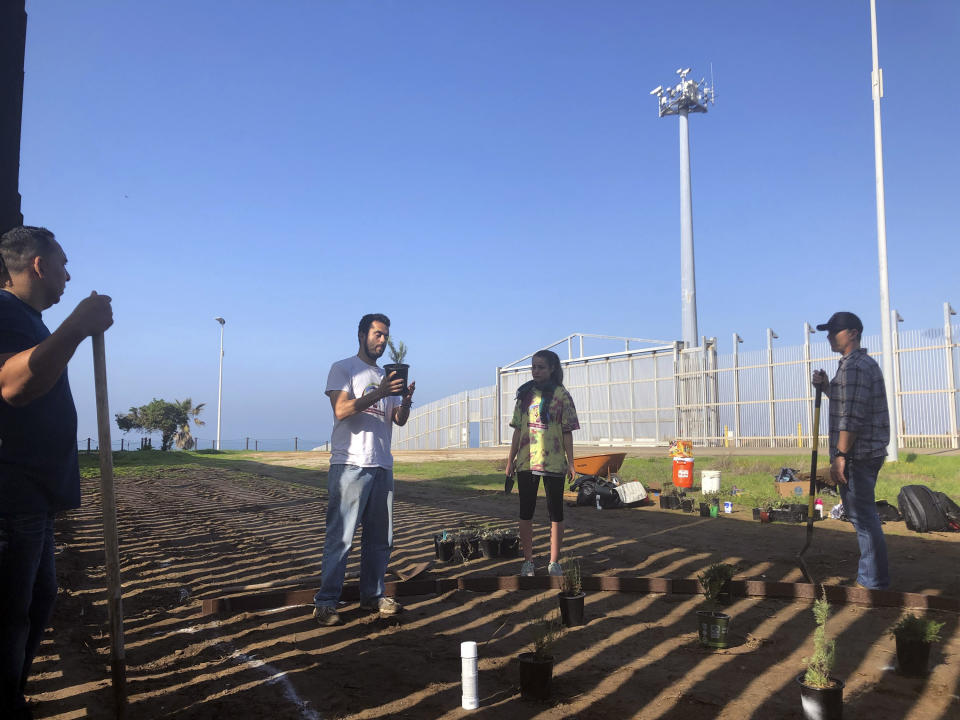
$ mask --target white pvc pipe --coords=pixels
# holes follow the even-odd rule
[[[478,684],[477,680],[478,674],[477,643],[472,641],[461,642],[462,686],[462,709],[472,710],[479,708],[478,693]]]

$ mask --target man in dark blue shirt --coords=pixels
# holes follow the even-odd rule
[[[0,236],[0,718],[32,718],[24,697],[25,683],[56,597],[57,587],[54,564],[53,519],[56,513],[80,506],[80,483],[76,442],[77,416],[65,368],[80,342],[87,337],[105,331],[113,322],[110,297],[94,293],[84,299],[52,335],[41,320],[41,312],[59,302],[69,278],[66,256],[51,232],[43,228],[20,226]]]
[[[857,584],[869,589],[886,589],[889,585],[887,549],[875,502],[875,487],[879,471],[885,460],[890,428],[884,380],[879,366],[860,345],[863,326],[859,318],[851,312],[837,312],[832,315],[828,322],[817,326],[817,330],[826,330],[832,350],[842,355],[835,377],[830,382],[822,369],[813,373],[813,384],[829,395],[829,443],[831,462],[831,480],[839,486],[844,511],[856,530],[860,551]]]

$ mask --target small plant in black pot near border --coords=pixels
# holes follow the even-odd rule
[[[396,377],[403,379],[403,386],[400,392],[393,395],[406,395],[409,370],[409,365],[404,363],[408,349],[402,341],[398,340],[395,346],[393,339],[389,337],[388,342],[390,356],[394,363],[384,365],[383,368],[388,377],[391,373],[396,373]]]
[[[699,641],[702,646],[713,648],[726,648],[728,644],[728,634],[730,615],[716,610],[722,602],[729,602],[730,597],[728,584],[736,572],[736,567],[730,564],[722,562],[718,562],[711,565],[698,576],[704,597],[710,610],[697,611]]]
[[[521,695],[524,699],[537,700],[549,700],[554,658],[552,653],[553,645],[562,633],[562,626],[554,611],[548,613],[532,622],[530,628],[533,637],[531,645],[533,652],[524,652],[518,656],[520,672]]]
[[[897,660],[900,674],[912,677],[927,675],[931,645],[940,640],[940,631],[944,624],[923,616],[918,616],[908,613],[890,630],[895,639]]]
[[[801,690],[801,701],[804,717],[810,720],[840,720],[842,716],[844,683],[831,675],[835,661],[836,641],[826,637],[826,625],[830,606],[824,596],[814,601],[813,612],[816,623],[813,654],[807,661],[807,671],[796,678]]]
[[[502,531],[498,528],[493,527],[489,525],[485,525],[480,528],[480,550],[484,558],[495,558],[500,556],[500,547],[502,535]]]
[[[568,556],[561,559],[562,576],[561,581],[561,588],[558,598],[562,622],[567,627],[579,626],[584,624],[584,606],[585,594],[582,589],[582,576],[580,563],[577,558]]]

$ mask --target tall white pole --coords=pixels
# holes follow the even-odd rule
[[[686,347],[696,347],[698,334],[695,281],[694,248],[692,210],[692,192],[689,139],[688,110],[681,107],[679,114],[680,181],[681,209],[681,298],[682,320],[682,337]]]
[[[222,400],[222,389],[223,351],[223,340],[225,320],[219,317],[214,319],[220,324],[220,346],[219,369],[218,398],[217,432],[216,447],[218,451],[221,449],[221,422]]]
[[[885,380],[888,412],[891,424],[895,423],[897,418],[896,405],[897,400],[894,384],[893,350],[889,293],[886,233],[881,114],[880,101],[883,95],[882,71],[879,66],[875,0],[870,0],[873,68],[872,73],[872,91],[874,110],[876,193],[880,293],[881,307],[883,372]],[[887,452],[888,461],[898,461],[898,438],[896,430],[891,430]]]

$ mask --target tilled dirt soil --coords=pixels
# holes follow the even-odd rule
[[[222,596],[228,588],[266,583],[311,585],[319,574],[325,514],[324,471],[245,462],[234,471],[198,466],[116,478],[124,592],[125,638],[130,718],[539,718],[800,718],[797,678],[812,647],[813,619],[809,603],[743,598],[730,605],[732,644],[727,650],[707,651],[697,644],[695,612],[703,607],[700,596],[590,592],[587,598],[587,625],[569,630],[556,642],[553,690],[549,703],[521,700],[516,656],[531,643],[530,620],[556,608],[555,592],[450,593],[404,599],[406,611],[390,622],[360,612],[355,602],[343,606],[344,625],[318,628],[308,605],[220,616],[201,616],[202,599]],[[647,507],[613,511],[567,507],[566,551],[582,558],[584,574],[690,578],[718,558],[739,564],[738,579],[802,581],[794,557],[804,542],[804,526],[756,524],[743,512],[712,520]],[[60,520],[57,529],[60,599],[28,689],[38,718],[112,717],[102,532],[97,482],[86,482],[84,506]],[[934,646],[929,677],[911,680],[894,673],[894,640],[886,633],[901,611],[836,605],[827,630],[838,642],[836,675],[845,681],[846,718],[960,718],[960,627],[955,613],[933,613],[945,623],[942,643]],[[394,570],[433,558],[432,533],[469,522],[516,522],[517,495],[445,491],[400,479],[396,485]],[[886,524],[895,590],[960,597],[960,535],[910,533],[901,522]],[[818,522],[807,559],[814,577],[829,584],[853,585],[858,551],[852,527],[839,521]],[[480,643],[480,711],[461,711],[459,645],[465,639]],[[491,559],[449,564],[433,563],[426,577],[515,574],[520,561]],[[536,510],[538,573],[544,573],[548,538],[543,500]],[[356,548],[348,572],[358,570]]]

